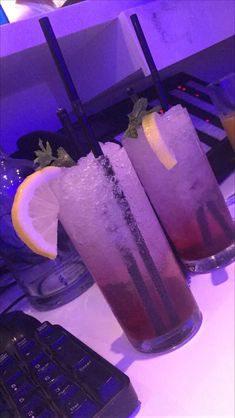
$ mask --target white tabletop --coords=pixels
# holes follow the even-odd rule
[[[234,411],[234,268],[233,264],[223,269],[219,270],[209,274],[194,276],[191,283],[191,288],[203,314],[203,323],[197,334],[184,346],[170,353],[161,356],[142,354],[135,351],[127,340],[96,284],[78,298],[65,306],[49,312],[38,312],[27,305],[23,306],[25,312],[32,315],[41,321],[48,320],[53,324],[57,323],[61,325],[119,368],[129,376],[141,402],[141,407],[137,414],[138,418],[157,417],[234,417]],[[230,176],[221,187],[225,197],[234,192],[234,176]]]

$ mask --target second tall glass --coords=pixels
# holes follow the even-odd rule
[[[154,113],[147,116],[156,129],[148,132],[151,137],[147,140],[142,127],[138,132],[138,138],[124,138],[123,144],[152,204],[181,258],[191,272],[203,273],[227,264],[235,258],[234,229],[233,222],[211,168],[203,151],[195,129],[188,114],[187,110],[178,105],[172,108],[162,116]]]

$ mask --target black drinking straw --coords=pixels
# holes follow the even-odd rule
[[[98,160],[103,168],[106,177],[112,185],[113,193],[131,233],[147,270],[155,285],[159,293],[159,295],[173,325],[176,326],[180,323],[178,317],[170,298],[169,297],[146,244],[133,215],[131,209],[117,178],[108,157],[104,155],[100,146],[94,135],[73,82],[60,48],[48,18],[44,17],[39,20],[42,29],[53,58],[62,80],[75,113],[82,128],[88,142],[94,155]],[[146,310],[149,315],[158,335],[166,332],[165,326],[158,314],[138,267],[137,263],[127,247],[123,247],[119,249],[128,271],[132,279],[137,291],[144,302]]]
[[[74,84],[61,51],[49,20],[46,16],[45,18],[38,19],[43,32],[49,48],[55,63],[60,76],[62,80],[69,99],[72,105],[74,112],[77,117],[86,138],[95,157],[97,157],[103,154],[100,146],[98,142],[94,137],[93,133],[91,129],[86,115]]]
[[[154,61],[142,28],[137,15],[133,13],[130,17],[132,23],[138,39],[139,43],[141,47],[149,68],[151,75],[153,83],[157,91],[160,102],[163,110],[166,111],[169,109],[169,106],[165,90],[161,81],[158,70],[156,66]]]

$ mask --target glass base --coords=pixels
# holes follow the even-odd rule
[[[184,264],[190,273],[197,274],[201,274],[210,272],[210,271],[224,267],[234,261],[235,261],[235,243],[234,241],[231,245],[222,251],[219,252],[212,256],[200,259],[201,260],[182,260]]]
[[[32,306],[36,309],[40,311],[45,311],[57,308],[61,306],[66,304],[74,299],[79,296],[92,286],[94,282],[91,276],[89,275],[80,280],[75,281],[75,282],[67,287],[65,287],[59,291],[53,293],[49,295],[44,295],[37,296],[27,295],[30,302]]]
[[[133,345],[138,351],[146,353],[156,353],[161,354],[169,352],[174,350],[182,346],[188,341],[196,334],[200,327],[202,322],[202,316],[201,311],[197,310],[185,321],[171,331],[159,337],[155,338],[151,340],[141,341],[130,341]]]

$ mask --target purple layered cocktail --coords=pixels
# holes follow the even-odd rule
[[[145,190],[165,229],[180,256],[191,271],[204,272],[228,263],[235,258],[234,231],[233,222],[212,170],[202,149],[194,127],[188,114],[187,110],[178,105],[167,111],[164,115],[160,115],[155,112],[144,117],[143,122],[144,130],[141,126],[138,130],[138,138],[124,138],[123,144]]]
[[[102,291],[113,312],[131,343],[139,350],[146,352],[157,352],[168,351],[181,344],[192,336],[200,326],[201,320],[201,314],[170,248],[165,236],[127,155],[125,150],[114,144],[104,144],[103,149],[105,155],[96,159],[90,154],[86,157],[81,159],[75,167],[63,169],[61,174],[54,187],[55,193],[59,195],[59,218],[64,227],[91,273]],[[106,176],[103,165],[107,156],[115,173],[115,178]],[[119,193],[119,199],[114,195]]]

